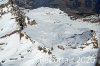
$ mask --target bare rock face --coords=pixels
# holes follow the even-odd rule
[[[91,14],[96,13],[100,13],[100,7],[99,3],[100,5],[100,0],[15,0],[15,3],[19,6],[25,8],[32,9],[40,7],[46,7],[59,8],[64,11],[70,13],[78,13],[83,14],[81,13]]]

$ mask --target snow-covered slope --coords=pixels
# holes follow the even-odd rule
[[[15,17],[10,14],[12,13],[6,13],[8,14],[4,14],[0,19],[0,37],[5,36],[3,35],[9,34],[14,31],[19,29],[19,25],[18,27],[16,20],[15,22],[15,19],[12,19]]]
[[[0,36],[1,38],[0,39],[0,62],[1,66],[94,66],[96,61],[97,53],[98,49],[93,47],[95,46],[94,45],[92,41],[92,38],[95,36],[98,40],[99,42],[99,27],[100,27],[98,23],[94,23],[84,22],[83,21],[79,19],[74,21],[69,18],[67,14],[62,11],[58,9],[50,8],[45,7],[47,8],[42,7],[37,9],[26,11],[28,10],[23,11],[27,14],[25,14],[29,19],[37,21],[35,25],[29,25],[27,21],[26,22],[27,26],[22,30],[20,32],[15,30],[18,30],[19,28],[18,24],[15,20],[15,16],[10,14],[10,12],[3,15],[1,19],[0,20]],[[8,34],[13,31],[17,31],[14,33],[9,34],[11,35],[7,35],[6,34]],[[5,36],[3,35],[7,36],[3,37],[1,36]]]
[[[7,0],[0,0],[0,6],[1,4],[5,4],[9,1]]]

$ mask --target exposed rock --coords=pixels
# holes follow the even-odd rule
[[[58,45],[58,48],[62,50],[64,50],[66,49],[62,46]]]
[[[98,12],[96,13],[100,13],[100,7],[99,3],[100,5],[100,0],[15,0],[15,4],[16,4],[21,7],[25,8],[32,9],[40,7],[45,7],[60,8],[62,10],[66,11],[64,12],[73,13],[78,13],[80,15],[85,14],[89,15]]]

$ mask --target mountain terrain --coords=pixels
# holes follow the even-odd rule
[[[73,13],[79,12],[82,12],[79,10],[78,11],[76,6],[75,8],[73,7],[72,9],[72,4],[75,3],[76,5],[76,1],[81,2],[79,3],[83,3],[86,1],[76,0],[0,0],[0,45],[0,66],[95,66],[97,61],[97,56],[99,48],[100,38],[100,29],[99,31],[100,25],[99,21],[95,20],[100,18],[98,17],[100,16],[92,15],[88,16],[74,20],[73,16],[70,16],[69,18],[69,13],[65,12],[67,10],[64,8],[69,8],[73,10]],[[87,10],[84,10],[86,5],[83,4],[82,8],[83,8],[84,12],[83,10],[82,13],[89,13],[85,11]],[[94,11],[92,9],[94,8],[93,4],[92,7],[88,9],[90,9],[90,13],[94,13]],[[93,0],[88,0],[95,4],[100,2],[93,2]],[[90,7],[90,5],[87,5],[88,6]],[[81,7],[78,8],[80,9]]]

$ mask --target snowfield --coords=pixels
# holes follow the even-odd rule
[[[18,27],[16,20],[15,22],[15,19],[12,19],[15,17],[10,14],[12,13],[6,13],[8,14],[4,14],[0,19],[0,37],[5,36],[3,35],[9,34],[14,31],[19,29],[19,25]]]
[[[3,4],[7,3],[9,1],[7,0],[0,0],[0,5]]]
[[[37,24],[35,25],[27,25],[21,33],[22,34],[22,38],[20,38],[20,36],[19,32],[13,33],[13,34],[0,39],[0,66],[95,66],[96,59],[97,55],[98,48],[94,48],[94,46],[91,39],[92,39],[94,35],[95,35],[98,40],[99,43],[100,41],[100,32],[99,27],[100,29],[100,24],[96,23],[84,22],[80,19],[76,20],[71,20],[69,16],[61,10],[52,8],[44,7],[46,8],[43,7],[28,11],[26,10],[24,11],[29,18],[35,20]],[[19,29],[19,27],[15,19],[10,19],[15,17],[13,16],[12,16],[10,12],[5,14],[0,18],[0,37],[10,33]],[[86,45],[87,44],[89,45]]]

